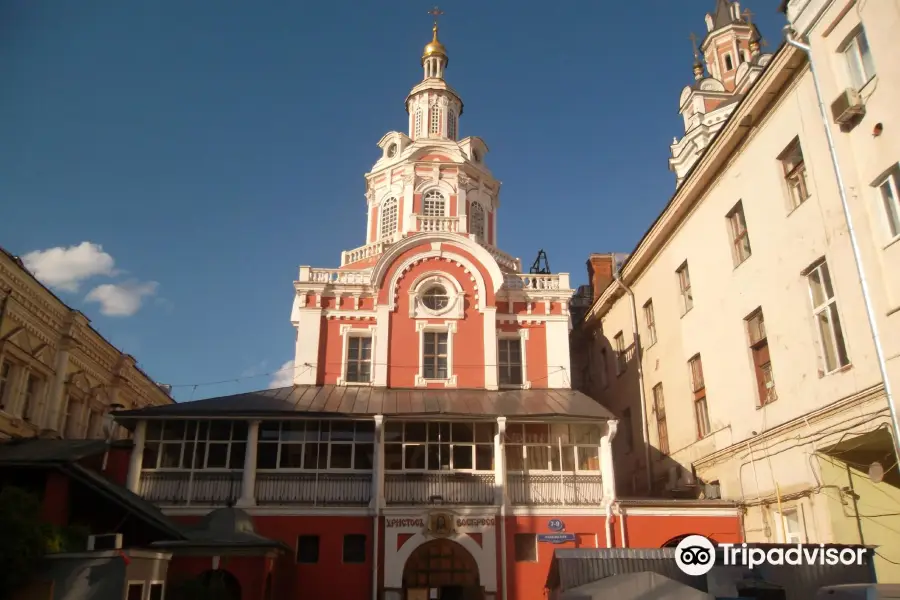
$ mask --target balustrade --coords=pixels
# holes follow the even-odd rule
[[[479,241],[479,244],[486,249],[497,262],[502,269],[518,273],[521,269],[521,261],[491,245]]]
[[[256,504],[297,505],[342,505],[346,506],[367,505],[371,498],[372,474],[301,473],[284,473],[258,472],[256,479]]]
[[[599,505],[603,498],[602,479],[601,475],[557,474],[538,474],[508,473],[508,482],[507,491],[510,503],[514,505],[567,505],[580,506]]]
[[[385,473],[385,503],[389,505],[413,505],[430,504],[432,499],[439,498],[442,504],[489,505],[494,503],[494,474],[465,473]]]
[[[342,252],[341,266],[350,264],[382,254],[390,245],[391,241],[379,241],[351,250]]]
[[[224,505],[231,501],[235,501],[240,497],[242,480],[241,471],[143,471],[140,480],[140,494],[145,500],[164,505],[187,505],[191,504],[208,505]]]
[[[458,232],[459,226],[459,217],[445,217],[421,216],[417,216],[418,232]]]
[[[505,278],[505,284],[508,289],[539,290],[565,290],[569,289],[569,283],[568,274],[518,274],[507,274]]]
[[[304,266],[300,268],[298,281],[306,283],[316,283],[346,285],[368,285],[371,281],[372,269],[326,269],[312,268]]]

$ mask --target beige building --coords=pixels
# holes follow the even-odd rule
[[[168,393],[136,366],[134,358],[121,352],[93,329],[84,315],[70,308],[32,276],[18,258],[0,249],[0,440],[19,437],[58,436],[73,439],[107,437],[105,414],[115,405],[130,408],[169,404],[174,402]]]
[[[744,503],[747,541],[864,543],[879,546],[878,570],[881,581],[900,582],[900,478],[892,442],[890,412],[880,365],[884,366],[894,390],[900,389],[900,128],[900,3],[896,0],[789,0],[783,8],[799,39],[810,45],[883,352],[878,356],[807,52],[785,43],[769,56],[760,53],[758,34],[736,4],[720,0],[708,18],[702,59],[695,64],[696,82],[681,93],[681,108],[691,149],[676,140],[670,165],[678,181],[676,194],[621,267],[620,280],[594,290],[595,302],[572,336],[575,384],[621,417],[617,457],[618,489],[624,494],[651,494],[719,496]],[[696,132],[716,110],[714,133]]]

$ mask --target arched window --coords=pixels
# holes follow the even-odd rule
[[[391,197],[384,202],[381,210],[380,233],[380,238],[384,239],[390,236],[398,230],[398,204],[396,198]]]
[[[730,54],[725,54],[724,58],[725,64],[725,68],[726,72],[731,71],[733,68],[733,63],[732,58]]]
[[[422,108],[417,108],[415,112],[414,123],[414,137],[418,138],[421,136],[422,120]]]
[[[474,234],[478,241],[487,243],[486,231],[486,217],[484,208],[478,201],[471,202],[470,215],[470,233]]]
[[[440,217],[445,216],[445,211],[446,205],[444,197],[438,190],[430,190],[425,194],[423,202],[423,216]]]
[[[431,107],[430,133],[434,134],[438,134],[440,130],[440,109],[436,106]]]
[[[455,113],[451,110],[452,111],[448,111],[448,138],[455,141],[456,135],[456,129],[457,121]]]

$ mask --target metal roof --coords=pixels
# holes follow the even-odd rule
[[[105,440],[63,440],[30,438],[28,439],[16,440],[0,443],[0,464],[12,464],[67,463],[76,461],[105,452],[110,447]]]
[[[297,385],[168,405],[151,407],[115,413],[116,418],[131,419],[181,417],[283,417],[293,413],[359,416],[379,414],[393,416],[434,416],[489,417],[506,416],[517,420],[553,417],[571,417],[603,420],[616,418],[608,409],[581,392],[567,389],[542,389],[495,391],[468,389],[445,390],[427,389],[395,389],[330,385],[316,386]]]

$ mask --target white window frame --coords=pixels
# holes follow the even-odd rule
[[[382,202],[378,212],[379,216],[378,230],[379,234],[379,240],[386,240],[392,238],[397,232],[399,228],[399,200],[394,196],[390,196]],[[393,223],[392,227],[386,228],[386,223],[385,219],[387,211],[393,207],[393,214],[387,224]]]
[[[869,44],[864,29],[860,26],[847,40],[841,47],[840,52],[843,58],[847,76],[850,86],[857,91],[863,88],[874,78],[876,71]],[[864,41],[868,57],[868,62],[860,48],[860,40]]]
[[[465,293],[460,283],[455,279],[440,271],[430,271],[419,275],[409,288],[409,317],[415,319],[429,319],[438,318],[459,320],[464,318],[464,305]],[[438,285],[443,286],[447,293],[448,299],[447,305],[439,310],[433,310],[427,307],[422,300],[422,295],[431,288]]]
[[[446,195],[439,188],[432,188],[425,191],[422,195],[422,216],[426,217],[439,218],[446,217],[448,210],[448,203]],[[439,206],[439,211],[435,211]],[[430,201],[431,207],[428,206]]]
[[[486,469],[477,469],[477,455],[476,450],[478,446],[489,447],[491,451],[492,461],[496,466],[497,458],[494,454],[493,438],[496,433],[496,422],[481,422],[467,423],[456,421],[431,421],[427,422],[415,421],[400,422],[403,431],[400,440],[385,441],[385,446],[400,446],[402,470],[385,468],[385,473],[401,473],[405,472],[428,473],[463,473],[494,474],[494,468]],[[473,428],[473,441],[453,442],[453,424],[487,425],[492,427],[490,441],[479,441]],[[448,469],[434,468],[429,468],[428,461],[428,447],[434,445],[446,446],[450,454],[450,463]],[[454,446],[464,446],[472,448],[472,468],[457,468],[454,463],[453,450]],[[406,465],[406,447],[425,447],[425,468],[414,468]],[[430,424],[439,422],[449,424],[451,437],[449,441],[430,440]],[[405,435],[406,425],[412,423],[423,424],[426,432],[425,441],[407,441]]]
[[[648,337],[649,343],[647,347],[651,347],[657,343],[657,335],[655,319],[655,313],[652,298],[644,304],[643,309],[645,319],[645,323],[648,333]]]
[[[417,107],[415,111],[414,122],[414,138],[419,138],[422,134],[422,107]]]
[[[336,381],[336,385],[343,386],[371,386],[374,382],[375,360],[374,362],[375,352],[377,325],[373,324],[363,327],[355,327],[351,324],[341,324],[339,330],[342,340],[342,351],[341,374]],[[356,338],[367,338],[371,339],[371,352],[369,381],[365,382],[355,382],[347,381],[347,371],[349,360],[348,356],[349,346],[349,341],[351,337]]]
[[[516,447],[522,450],[522,470],[508,468],[508,472],[545,475],[576,474],[599,475],[603,471],[599,460],[602,455],[600,439],[603,435],[598,431],[596,444],[590,443],[578,443],[573,434],[573,428],[580,426],[593,427],[592,423],[508,423],[503,451],[505,454],[508,448],[514,452]],[[580,469],[578,448],[585,448],[596,449],[596,455],[598,462],[598,469]],[[542,425],[547,426],[548,438],[547,442],[528,441],[525,427],[529,425]],[[544,468],[531,468],[528,456],[528,448],[541,448],[547,452],[547,462]],[[561,443],[553,437],[555,425],[567,428],[566,436],[567,441]],[[564,469],[564,459],[559,454],[561,445],[563,455],[570,452],[573,469]],[[559,457],[561,470],[552,469],[554,456]],[[514,437],[516,427],[522,434],[522,441],[517,441]]]
[[[142,471],[165,472],[198,472],[202,471],[222,473],[239,473],[243,471],[244,461],[232,468],[228,466],[231,461],[231,452],[234,444],[244,444],[244,460],[246,460],[248,438],[234,438],[233,424],[228,440],[209,439],[209,426],[214,422],[226,421],[231,424],[235,422],[244,422],[244,419],[226,419],[222,420],[210,419],[164,419],[157,422],[162,422],[162,440],[148,437],[145,442],[145,448],[151,444],[158,444],[156,467],[141,467]],[[163,451],[163,444],[180,445],[180,456],[179,465],[189,465],[176,467],[160,467]],[[227,445],[225,467],[207,467],[210,444]],[[198,443],[204,443],[203,460],[203,465],[193,465],[193,459],[187,464],[185,452],[189,443],[195,452]],[[164,429],[167,423],[184,423],[185,431],[180,440],[166,439]],[[206,435],[204,439],[199,438],[199,428],[201,423],[206,423]],[[193,436],[188,436],[188,428],[190,423],[196,423]]]
[[[807,543],[807,537],[805,529],[805,521],[803,508],[802,504],[798,504],[788,508],[783,508],[781,512],[777,511],[773,511],[774,518],[778,543],[796,544]],[[787,519],[788,515],[796,515],[799,531],[790,531],[788,527],[788,523]]]
[[[429,135],[439,135],[440,133],[441,109],[439,105],[435,104],[430,107],[429,130]]]
[[[342,473],[371,473],[373,469],[358,469],[354,467],[357,446],[371,445],[373,454],[373,467],[377,450],[373,428],[371,440],[356,439],[356,424],[361,422],[372,423],[374,428],[374,421],[363,419],[298,419],[277,423],[279,427],[279,436],[277,440],[268,440],[260,439],[257,445],[277,445],[274,468],[266,467],[257,467],[257,472],[272,473],[312,473],[326,471],[330,471]],[[305,455],[306,445],[327,446],[326,454],[325,467],[319,468],[321,457],[317,454],[314,467],[280,467],[283,446],[298,446],[303,445],[302,461],[305,461]],[[284,423],[309,422],[318,423],[319,436],[324,423],[328,424],[329,434],[327,440],[286,440],[281,437]],[[336,445],[351,445],[350,468],[332,466],[332,457],[331,448]],[[333,441],[330,436],[332,423],[335,422],[352,423],[354,427],[353,440],[345,440]]]
[[[124,597],[129,599],[129,591],[132,586],[140,586],[141,590],[141,594],[140,596],[141,600],[145,600],[147,596],[148,589],[147,582],[143,580],[127,580],[125,588],[125,593]]]
[[[746,219],[746,215],[743,208],[742,201],[739,201],[729,212],[726,216],[728,222],[731,241],[734,268],[738,267],[752,256],[752,247],[749,235],[749,230]]]
[[[148,585],[145,586],[147,600],[150,600],[150,596],[152,589],[153,585],[160,585],[162,592],[160,600],[165,600],[166,594],[166,588],[164,580],[155,580],[155,579],[147,582]]]
[[[484,206],[476,200],[470,202],[470,223],[469,232],[475,236],[477,242],[488,243],[486,234],[487,230],[487,212]],[[476,220],[476,215],[480,216]]]
[[[694,304],[692,284],[689,269],[689,265],[687,259],[676,269],[676,273],[681,299],[682,316],[686,314],[693,308]]]
[[[813,316],[813,326],[818,344],[820,368],[822,375],[826,375],[837,372],[848,367],[852,363],[847,345],[847,341],[843,331],[844,321],[841,317],[836,298],[836,293],[827,260],[823,258],[806,270],[805,275]],[[825,344],[819,324],[819,315],[827,311],[829,312],[829,326],[830,340],[837,363],[834,368],[829,368]],[[832,288],[832,296],[817,306],[813,291],[812,275],[817,272],[824,292],[826,274]],[[840,330],[843,341],[844,352],[846,360],[846,364],[841,364],[841,360],[838,341],[835,326],[835,315],[840,322]]]
[[[779,155],[777,159],[780,165],[788,200],[788,212],[792,212],[812,196],[809,185],[809,174],[805,161],[802,144],[798,136],[795,136]]]
[[[883,223],[888,245],[900,239],[900,164],[894,164],[884,176],[880,177],[874,185],[878,204],[878,212]],[[886,191],[890,194],[890,198],[886,196]]]
[[[447,116],[448,138],[455,141],[457,133],[456,128],[457,121],[455,111],[448,109],[447,112]]]
[[[730,52],[723,53],[723,60],[722,64],[723,68],[723,73],[729,73],[735,70],[736,67],[735,62]]]
[[[457,387],[457,375],[453,372],[454,362],[454,339],[457,332],[457,322],[453,320],[447,320],[443,324],[431,323],[420,319],[415,325],[419,340],[418,355],[418,371],[414,383],[415,387],[426,387],[430,384],[441,383],[446,387]],[[425,336],[426,332],[447,334],[447,367],[448,377],[444,379],[424,379],[424,358]]]
[[[497,381],[500,382],[500,358],[499,349],[501,340],[509,341],[512,340],[519,340],[520,344],[520,349],[522,376],[522,384],[500,384],[499,387],[505,389],[531,389],[531,383],[527,376],[527,363],[526,354],[527,345],[526,343],[529,339],[529,329],[523,328],[513,332],[497,329]]]

